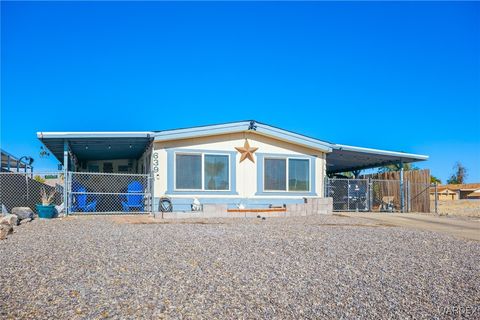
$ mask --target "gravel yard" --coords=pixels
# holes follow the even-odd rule
[[[422,318],[443,317],[442,312],[453,306],[468,308],[472,318],[480,318],[480,243],[456,238],[432,232],[418,231],[376,224],[365,219],[334,216],[311,216],[291,218],[205,220],[201,221],[171,221],[167,223],[124,223],[113,217],[73,217],[48,221],[35,221],[19,227],[8,239],[0,242],[1,265],[0,278],[0,318],[63,319],[124,318],[290,318],[405,318],[409,317]]]

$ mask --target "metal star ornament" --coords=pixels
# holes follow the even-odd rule
[[[259,149],[256,147],[250,147],[249,143],[247,139],[245,139],[245,142],[243,147],[235,147],[236,150],[240,153],[241,153],[240,163],[246,159],[248,158],[250,160],[254,163],[255,163],[254,156],[253,158],[253,153],[257,151]]]

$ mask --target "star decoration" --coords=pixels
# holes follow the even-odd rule
[[[243,147],[235,147],[236,150],[241,153],[240,163],[246,159],[248,158],[250,160],[254,163],[255,163],[254,156],[253,158],[253,153],[259,149],[256,147],[251,148],[247,139],[245,139],[245,142]]]

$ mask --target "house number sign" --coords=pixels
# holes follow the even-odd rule
[[[153,155],[153,171],[156,173],[158,173],[159,169],[159,164],[158,155],[159,154],[155,153]]]

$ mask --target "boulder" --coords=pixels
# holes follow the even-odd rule
[[[12,214],[18,215],[17,216],[20,221],[24,219],[34,219],[34,212],[28,207],[16,207],[12,209]]]
[[[0,219],[0,224],[7,224],[11,226],[17,226],[19,223],[17,215],[11,214],[9,214]]]
[[[12,226],[8,224],[0,224],[0,240],[2,240],[6,239],[9,234],[13,233],[13,226]]]
[[[19,220],[18,225],[23,225],[29,222],[33,221],[34,220],[30,218],[26,218],[28,219]]]

